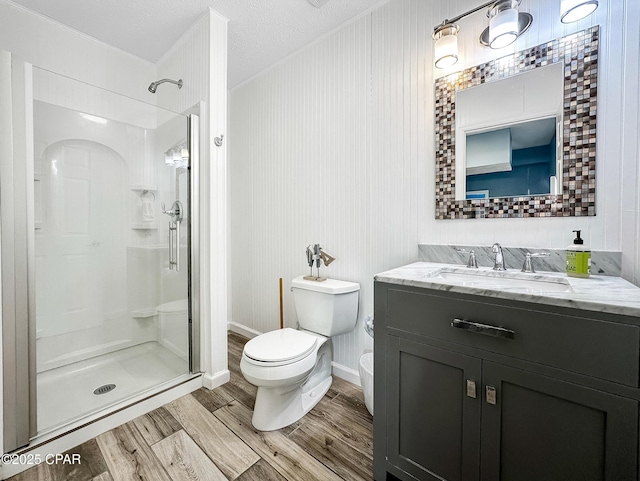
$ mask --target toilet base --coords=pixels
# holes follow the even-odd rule
[[[258,387],[252,420],[253,426],[260,431],[274,431],[290,425],[299,420],[313,408],[324,396],[332,385],[331,368],[331,350],[328,342],[318,352],[318,361],[311,373],[303,382],[288,386],[274,387]]]

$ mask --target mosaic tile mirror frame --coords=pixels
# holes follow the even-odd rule
[[[506,57],[469,68],[459,73],[437,79],[435,83],[436,163],[436,219],[489,218],[511,218],[557,216],[595,216],[596,109],[599,27],[595,26],[586,30],[527,49]],[[564,67],[562,195],[539,195],[469,200],[455,200],[455,129],[456,91],[502,79],[557,62],[562,62]]]

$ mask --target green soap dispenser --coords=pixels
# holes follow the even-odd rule
[[[572,245],[568,246],[566,254],[566,272],[568,276],[584,278],[588,278],[590,275],[591,261],[591,252],[590,248],[584,245],[580,230],[574,230],[577,236],[574,240]]]

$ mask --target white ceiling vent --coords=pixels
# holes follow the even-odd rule
[[[319,8],[323,6],[328,0],[308,0],[310,4],[312,4],[314,7]]]

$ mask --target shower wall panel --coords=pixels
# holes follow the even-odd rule
[[[34,69],[34,103],[36,242],[37,370],[41,372],[142,343],[160,340],[156,306],[169,301],[186,298],[186,229],[183,229],[183,272],[170,271],[168,263],[168,217],[162,214],[162,202],[169,208],[179,193],[179,176],[174,169],[164,165],[164,152],[186,139],[186,118],[71,79]],[[188,205],[185,189],[182,204]]]

